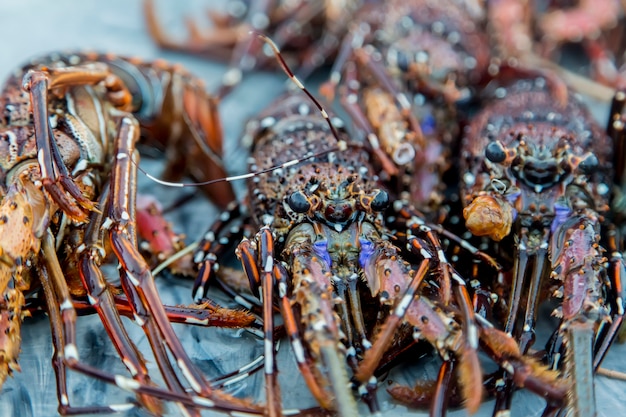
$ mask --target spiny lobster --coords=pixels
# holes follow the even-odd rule
[[[189,323],[204,324],[207,314],[200,308],[166,307],[161,303],[148,266],[138,252],[135,221],[136,147],[142,129],[164,144],[175,167],[182,157],[195,166],[187,173],[204,179],[225,176],[219,159],[221,139],[214,103],[201,82],[178,66],[92,53],[53,54],[34,60],[14,73],[7,81],[0,96],[0,149],[2,176],[0,215],[0,282],[4,297],[0,305],[0,324],[3,331],[0,376],[2,381],[16,368],[20,346],[20,325],[25,314],[25,296],[32,297],[41,289],[50,319],[54,345],[53,365],[56,373],[60,413],[108,413],[132,408],[134,404],[102,406],[76,406],[69,403],[66,368],[100,379],[136,394],[141,405],[155,414],[163,413],[162,400],[175,402],[189,414],[198,415],[200,408],[215,408],[260,414],[258,407],[211,388],[178,339],[170,323],[170,318]],[[81,362],[78,357],[75,306],[84,305],[84,300],[99,315],[132,378],[112,374]],[[119,314],[127,315],[143,328],[149,340],[167,388],[157,387],[150,376],[143,357],[125,331]],[[101,266],[109,261],[112,253],[120,264],[120,278],[124,297],[105,279]],[[224,205],[233,197],[230,188],[209,190],[216,203]],[[241,316],[238,325],[254,318]]]
[[[362,5],[362,0],[322,1],[290,1],[276,0],[252,2],[244,1],[231,2],[224,11],[210,10],[209,17],[213,26],[204,32],[200,30],[194,20],[187,20],[189,36],[186,41],[176,41],[167,35],[159,23],[154,0],[144,0],[144,13],[151,36],[161,48],[179,50],[216,59],[230,61],[231,69],[224,75],[221,89],[215,95],[222,98],[241,80],[242,73],[255,69],[262,69],[275,64],[271,54],[263,54],[250,31],[258,31],[267,34],[282,48],[287,60],[297,67],[300,76],[305,77],[330,60],[336,53],[340,43],[348,27],[347,23],[353,14]]]
[[[623,151],[614,153],[612,137],[623,142],[623,133],[610,126],[608,135],[595,123],[585,109],[579,96],[570,90],[556,76],[546,73],[541,77],[524,78],[494,85],[488,102],[466,129],[461,150],[463,216],[468,229],[477,236],[487,236],[496,241],[513,238],[514,260],[509,282],[503,283],[510,291],[507,316],[503,322],[504,330],[519,340],[522,352],[527,352],[534,342],[537,310],[540,301],[553,297],[561,301],[554,313],[561,321],[546,348],[546,359],[571,385],[565,404],[549,402],[547,407],[552,413],[564,406],[579,416],[595,414],[592,375],[601,362],[621,323],[624,310],[621,282],[625,267],[615,239],[605,239],[611,251],[608,260],[600,244],[602,232],[606,228],[613,182],[613,161],[623,160]],[[510,408],[511,387],[506,377],[498,389],[496,408],[498,412]]]
[[[458,367],[462,395],[468,410],[476,411],[482,400],[482,374],[477,354],[479,340],[488,346],[485,350],[495,362],[517,375],[520,382],[555,400],[562,399],[566,388],[554,383],[552,374],[530,359],[521,355],[514,340],[475,315],[464,282],[445,258],[437,235],[411,205],[401,201],[392,204],[406,232],[394,232],[389,228],[396,222],[383,215],[390,202],[389,195],[369,161],[371,155],[364,143],[350,138],[339,119],[330,117],[314,99],[323,119],[300,94],[290,93],[280,98],[248,125],[247,134],[253,141],[251,173],[247,174],[251,213],[243,222],[256,233],[250,238],[244,238],[237,248],[237,254],[254,291],[262,302],[265,337],[265,368],[268,415],[281,415],[282,407],[273,352],[273,311],[279,307],[301,372],[310,390],[322,407],[335,410],[341,416],[359,415],[344,367],[344,357],[352,370],[358,390],[373,411],[379,409],[374,396],[377,369],[392,363],[397,353],[421,340],[429,342],[439,353],[444,361],[433,406],[434,413],[444,413],[448,387],[444,381],[450,378]],[[207,233],[195,260],[202,266],[193,290],[201,297],[215,274],[219,257],[214,250],[225,246],[221,239],[232,219],[243,214],[237,204]],[[449,275],[453,295],[445,301],[438,290],[443,275]],[[261,36],[274,50],[284,69],[300,88],[305,89],[282,60],[275,44]]]
[[[442,209],[446,187],[443,180],[445,172],[451,167],[460,131],[457,103],[470,101],[476,87],[488,77],[490,68],[490,48],[483,21],[484,13],[469,2],[448,0],[440,2],[413,0],[367,3],[361,8],[342,43],[340,52],[331,72],[330,79],[322,88],[324,95],[333,97],[338,86],[341,104],[350,115],[356,126],[366,137],[376,156],[377,162],[389,177],[396,178],[397,185],[391,188],[397,195],[407,199],[419,209],[431,217],[437,216]]]

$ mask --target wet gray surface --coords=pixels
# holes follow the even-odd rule
[[[4,79],[11,70],[37,55],[57,51],[90,49],[151,59],[160,57],[179,62],[206,81],[209,88],[217,85],[225,66],[174,53],[165,53],[157,49],[150,40],[144,26],[140,1],[116,0],[56,0],[0,0],[0,78]],[[55,377],[50,364],[52,348],[47,317],[40,315],[26,320],[23,326],[23,346],[20,361],[22,371],[6,382],[0,394],[0,416],[56,416]],[[245,332],[177,326],[176,330],[190,355],[210,378],[233,370],[258,356],[262,351],[262,342]],[[227,166],[236,174],[243,169],[244,154],[237,146],[237,140],[246,119],[257,112],[282,90],[285,78],[280,74],[259,74],[247,78],[241,87],[224,101],[220,109],[224,122]],[[98,318],[80,316],[78,325],[79,351],[83,361],[110,372],[126,373]],[[70,401],[77,405],[127,402],[130,396],[115,387],[72,373],[70,381]],[[284,400],[287,407],[313,406],[314,402],[299,375],[287,344],[283,344],[279,354],[279,364]],[[187,234],[189,242],[196,240],[218,213],[209,203],[201,198],[170,215],[170,219]],[[626,388],[626,383],[596,377],[596,393],[599,414],[605,416],[625,411],[621,402]],[[175,33],[181,33],[180,17],[185,13],[194,13],[202,22],[204,5],[211,2],[196,1],[183,2],[159,2],[163,22]],[[182,304],[191,302],[191,281],[157,279],[164,303]],[[543,402],[532,394],[516,394],[512,416],[540,416]],[[409,384],[416,379],[436,376],[437,369],[432,363],[403,369],[401,373],[393,375],[394,380]],[[260,373],[236,385],[233,390],[240,395],[259,399],[263,398],[262,379]],[[147,357],[149,369],[158,375],[156,364],[150,358],[150,350],[145,337],[138,327],[129,321],[125,321],[131,335]],[[622,359],[626,349],[622,344],[613,347],[604,365],[609,368],[626,372],[626,364]],[[427,415],[421,412],[409,411],[391,402],[381,393],[384,415]],[[166,204],[175,198],[176,192],[143,181],[143,189],[157,195]],[[486,403],[478,415],[491,416],[491,403]],[[145,164],[153,174],[158,174],[159,164]],[[180,415],[180,410],[169,406],[170,415]],[[139,411],[130,411],[127,415],[145,415]],[[466,412],[456,411],[451,416],[463,416]],[[206,416],[216,414],[207,410]]]

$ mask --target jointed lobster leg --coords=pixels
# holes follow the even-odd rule
[[[30,94],[33,111],[33,117],[40,167],[42,183],[55,202],[69,215],[74,219],[84,221],[87,215],[72,201],[68,199],[64,191],[68,192],[83,209],[91,210],[95,208],[93,203],[82,195],[81,191],[71,179],[71,176],[61,156],[48,121],[48,94],[50,89],[63,88],[67,86],[80,84],[91,85],[105,80],[107,76],[115,77],[100,66],[95,66],[94,68],[78,67],[63,71],[52,71],[30,70],[24,78],[24,87]]]
[[[294,351],[298,367],[304,379],[312,394],[323,408],[330,409],[332,404],[328,395],[320,384],[313,370],[313,365],[310,360],[305,354],[301,335],[297,325],[297,320],[294,313],[288,291],[288,273],[281,264],[273,264],[273,270],[278,288],[278,295],[280,299],[280,308],[289,338]],[[246,274],[250,279],[252,288],[257,292],[260,292],[261,279],[257,264],[258,254],[256,249],[254,243],[245,238],[238,247],[237,254],[241,261]],[[272,339],[266,338],[268,345]],[[268,369],[274,371],[275,365],[274,368]]]
[[[255,317],[245,310],[234,310],[222,307],[209,299],[203,299],[200,304],[181,306],[176,306],[164,305],[165,312],[170,322],[205,327],[223,327],[240,328],[249,326],[254,327]],[[115,295],[114,298],[116,308],[120,315],[132,319],[134,318],[132,309],[126,297],[122,295]],[[91,313],[93,306],[86,301],[78,300],[73,300],[74,307],[80,312],[86,312]]]
[[[229,61],[230,70],[225,73],[222,79],[222,86],[216,95],[221,98],[230,92],[240,81],[243,73],[255,68],[260,69],[273,65],[273,60],[263,52],[261,46],[250,35],[250,31],[258,31],[271,35],[277,44],[292,50],[299,67],[301,76],[306,77],[326,62],[329,56],[333,55],[339,44],[339,40],[346,28],[346,20],[360,2],[356,1],[337,3],[322,1],[317,2],[303,1],[290,2],[276,1],[259,1],[251,2],[237,11],[237,15],[215,12],[209,12],[209,18],[214,26],[203,33],[196,25],[193,19],[186,20],[189,35],[187,40],[177,41],[168,36],[158,20],[154,0],[144,0],[144,12],[149,32],[157,44],[163,48],[178,50]]]
[[[270,2],[256,2],[251,4],[249,14],[252,18],[250,23],[243,25],[247,27],[243,34],[238,40],[233,50],[230,60],[230,70],[223,76],[221,89],[217,92],[217,97],[223,97],[231,91],[241,80],[243,72],[247,72],[257,68],[265,68],[273,62],[271,58],[262,52],[261,44],[257,42],[255,37],[250,35],[251,30],[267,32],[269,25],[276,22],[270,22],[272,10]],[[280,17],[280,21],[272,31],[272,37],[278,45],[288,44],[293,38],[298,36],[302,26],[321,14],[323,10],[322,2],[308,2],[296,6],[294,10]],[[316,68],[322,64],[313,60],[316,48],[310,47],[303,54],[305,59],[301,67],[303,78],[308,75]],[[255,22],[262,22],[262,17],[268,20],[263,27]],[[293,21],[298,22],[297,28],[293,26]],[[327,38],[324,33],[323,38]]]
[[[263,227],[255,238],[254,250],[250,240],[244,239],[238,249],[238,255],[251,281],[262,285],[264,307],[266,311],[264,315],[272,314],[272,294],[265,287],[272,287],[265,280],[278,280],[278,293],[283,316],[299,368],[303,371],[304,378],[311,391],[323,407],[328,408],[331,403],[323,387],[327,377],[330,381],[336,409],[343,416],[354,416],[358,415],[352,394],[348,389],[349,383],[338,351],[340,342],[333,305],[332,287],[325,271],[330,270],[323,260],[313,255],[308,237],[308,229],[299,234],[296,238],[300,243],[293,246],[291,251],[293,258],[292,269],[293,290],[289,291],[287,284],[287,271],[279,264],[274,265],[273,254],[273,239],[268,227]],[[307,341],[315,347],[315,355],[327,366],[325,375],[312,365],[304,350],[292,304],[295,300],[300,307],[301,319],[307,322]],[[270,355],[271,338],[266,330],[266,353]],[[273,372],[274,363],[272,359],[270,364],[266,364],[266,372]],[[272,379],[268,379],[268,383],[272,383]]]
[[[593,368],[594,372],[598,370],[608,350],[620,331],[624,318],[624,311],[623,286],[622,282],[626,275],[626,268],[622,253],[618,248],[616,237],[616,231],[612,229],[607,232],[608,240],[607,244],[610,255],[609,261],[610,267],[608,273],[611,283],[611,304],[614,311],[611,316],[611,322],[609,327],[604,333],[601,345],[596,349],[593,364]]]
[[[209,404],[198,404],[202,400],[190,396],[182,390],[177,393],[152,386],[146,373],[143,360],[132,344],[126,351],[130,352],[129,356],[123,357],[124,362],[131,372],[135,380],[131,380],[121,375],[112,375],[102,371],[94,369],[79,360],[75,328],[76,318],[76,312],[72,305],[70,293],[54,250],[54,245],[49,232],[42,242],[42,249],[45,256],[42,268],[42,283],[46,296],[52,329],[54,345],[53,365],[57,373],[57,388],[59,404],[59,410],[60,414],[111,413],[122,411],[135,406],[128,404],[77,408],[70,405],[67,388],[66,367],[116,385],[123,389],[138,393],[143,405],[157,414],[162,412],[162,405],[156,399],[185,403],[192,414],[194,408],[198,406],[213,406]],[[112,339],[115,343],[126,332],[122,330],[119,337]],[[115,344],[122,351],[126,349]]]
[[[129,274],[121,267],[120,272],[120,277],[122,288],[130,301],[130,305],[133,311],[133,320],[142,327],[152,348],[156,361],[169,389],[181,395],[185,394],[185,387],[177,375],[169,358],[165,345],[161,339],[167,337],[159,330],[159,326],[150,311],[150,307],[141,302],[135,302],[142,299],[137,288],[129,283]],[[126,204],[130,219],[137,219],[136,193],[124,194],[128,199]],[[128,187],[125,191],[136,190],[137,169],[130,169],[127,176],[122,177],[124,185]],[[126,225],[126,231],[131,239],[134,248],[138,247],[137,243],[136,220]],[[187,407],[186,413],[196,417],[200,417],[197,409]],[[120,128],[120,135],[128,134],[130,139],[135,139],[132,133]],[[109,200],[108,212],[110,215],[114,203],[113,196]],[[120,126],[131,120],[122,115],[120,122]],[[114,169],[113,181],[120,178],[115,175],[119,173]],[[112,187],[115,191],[117,184]],[[115,152],[119,149],[116,145]],[[116,143],[125,143],[121,141]]]
[[[132,404],[105,406],[94,406],[72,407],[68,395],[66,371],[67,367],[77,369],[78,353],[75,337],[75,312],[72,307],[69,291],[63,277],[57,260],[51,242],[52,238],[48,236],[44,238],[43,246],[49,246],[43,250],[48,256],[45,265],[41,265],[41,280],[48,308],[53,344],[52,364],[56,374],[57,394],[60,414],[107,413],[113,413],[134,407]],[[145,403],[146,406],[151,406],[151,410],[157,412],[160,408],[159,403],[153,400]],[[57,303],[59,299],[63,300],[62,304]]]
[[[472,320],[471,305],[461,309],[465,313],[464,322],[464,341],[456,341],[459,331],[449,327],[453,321],[442,313],[435,310],[432,305],[416,293],[428,270],[428,265],[434,261],[425,244],[418,237],[410,236],[408,245],[413,252],[423,258],[418,270],[409,272],[411,280],[403,294],[396,293],[391,299],[397,299],[393,312],[383,325],[380,333],[372,348],[367,352],[355,377],[362,383],[369,381],[389,343],[393,340],[393,335],[402,321],[407,321],[416,328],[417,337],[424,337],[439,350],[444,360],[449,360],[448,350],[454,351],[459,357],[464,378],[472,379],[462,381],[465,400],[467,409],[472,412],[477,410],[482,399],[482,383],[480,367],[476,354],[478,340],[476,327]],[[377,263],[384,265],[391,273],[388,278],[389,282],[386,286],[397,285],[401,276],[401,270],[393,267],[392,258],[385,261],[377,258]],[[459,304],[469,303],[468,298],[461,293],[462,299]],[[446,269],[446,264],[440,266]]]
[[[310,357],[306,355],[302,342],[302,337],[297,325],[297,319],[294,313],[292,304],[287,290],[288,286],[288,273],[282,264],[274,265],[279,291],[281,313],[283,317],[290,342],[295,353],[297,364],[304,380],[312,394],[321,406],[326,409],[332,409],[332,404],[328,394],[321,384],[314,371],[314,366]]]
[[[219,405],[209,400],[186,393],[182,394],[150,385],[146,385],[121,375],[114,375],[92,367],[79,361],[78,352],[76,344],[75,321],[75,312],[72,305],[70,293],[55,256],[51,239],[47,244],[49,249],[48,253],[52,255],[41,267],[41,279],[46,298],[52,331],[54,348],[53,365],[59,374],[57,383],[60,408],[60,412],[68,414],[114,413],[132,408],[132,404],[113,405],[100,407],[70,407],[65,386],[65,367],[111,384],[116,385],[122,389],[135,393],[141,396],[150,397],[183,404],[191,409],[196,407],[207,408],[219,408]]]
[[[136,168],[131,161],[139,132],[137,123],[134,119],[122,116],[120,122],[120,128],[115,150],[116,163],[112,171],[110,202],[108,216],[112,222],[109,233],[113,249],[122,266],[121,272],[122,282],[135,313],[146,312],[154,321],[155,325],[171,352],[184,377],[195,392],[210,399],[216,408],[256,413],[259,410],[245,401],[236,399],[211,388],[200,371],[194,366],[173,330],[164,311],[148,266],[137,250],[134,226],[133,212],[134,188],[132,182],[136,174]],[[156,337],[155,342],[162,338]],[[148,332],[151,328],[145,328]]]
[[[263,325],[264,337],[265,377],[267,400],[267,410],[269,415],[273,417],[282,414],[282,406],[280,392],[277,377],[277,366],[274,359],[273,309],[274,289],[274,243],[272,235],[268,228],[263,228],[257,235],[255,239],[258,247],[254,249],[249,246],[250,240],[243,240],[237,249],[245,266],[244,271],[253,285],[254,289],[258,291],[258,297],[263,303]],[[243,257],[252,262],[244,262]],[[256,268],[250,268],[254,264]]]
[[[128,335],[121,321],[120,316],[116,308],[116,301],[100,269],[101,264],[105,255],[100,229],[104,216],[102,212],[92,212],[89,221],[89,225],[84,235],[83,243],[78,249],[79,255],[80,275],[87,293],[90,304],[98,313],[113,344],[135,380],[143,384],[151,384],[143,357]],[[144,396],[141,401],[149,410],[160,410],[160,404],[149,404],[155,400]],[[108,188],[101,195],[101,206],[105,206],[109,195]]]
[[[391,157],[385,152],[381,146],[380,139],[376,134],[372,125],[366,116],[356,104],[358,91],[356,81],[356,67],[353,63],[346,64],[347,83],[346,94],[341,94],[340,99],[342,104],[357,126],[365,133],[372,151],[379,161],[384,171],[391,175],[397,175],[398,169],[397,165],[400,156],[403,160],[407,156],[410,160],[415,154],[413,148],[406,142],[399,144],[398,148],[393,149]],[[398,158],[393,156],[398,154]]]
[[[217,221],[212,224],[210,229],[205,233],[197,251],[194,256],[194,264],[199,265],[199,271],[196,277],[192,291],[195,299],[204,298],[215,272],[219,268],[218,257],[226,248],[221,239],[216,243],[216,239],[222,235],[224,231],[230,224],[232,220],[241,217],[239,204],[233,201],[226,209]]]

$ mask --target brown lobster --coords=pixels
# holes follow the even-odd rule
[[[178,41],[167,35],[159,23],[154,0],[144,0],[144,13],[149,31],[152,37],[161,48],[179,50],[215,59],[230,61],[231,69],[223,76],[222,87],[215,95],[222,97],[238,84],[244,72],[254,69],[261,69],[276,65],[271,53],[265,54],[259,49],[259,43],[250,35],[251,31],[263,32],[269,36],[280,46],[288,61],[298,68],[299,77],[305,77],[329,61],[335,56],[353,13],[360,7],[362,0],[322,1],[295,1],[273,0],[233,2],[222,11],[212,9],[208,14],[213,26],[202,32],[193,19],[186,20],[189,36],[185,41]]]
[[[540,301],[553,297],[561,301],[554,313],[561,321],[547,348],[546,359],[550,365],[561,370],[562,377],[572,384],[565,404],[547,403],[551,413],[563,406],[580,416],[594,414],[592,374],[599,365],[621,323],[624,309],[621,297],[621,278],[624,267],[614,242],[609,244],[613,253],[609,262],[600,243],[600,232],[605,228],[613,182],[613,141],[592,119],[577,96],[556,77],[547,73],[545,77],[524,78],[493,86],[489,101],[466,129],[461,150],[463,214],[467,228],[476,236],[487,236],[496,241],[513,238],[514,264],[511,271],[508,313],[503,323],[505,331],[519,340],[522,352],[527,352],[534,342],[537,311]],[[510,407],[510,385],[502,384],[498,392],[497,411]],[[615,160],[624,159],[621,153]]]
[[[169,318],[178,313],[177,320],[199,324],[204,313],[198,308],[167,308],[162,305],[148,266],[137,249],[135,192],[137,154],[135,150],[142,129],[166,147],[174,171],[181,171],[179,165],[192,167],[185,173],[205,179],[225,176],[220,161],[220,129],[213,100],[207,95],[201,82],[181,68],[160,62],[149,63],[107,55],[85,54],[53,54],[33,61],[13,74],[6,82],[0,96],[0,155],[2,184],[0,188],[0,285],[4,296],[0,306],[0,325],[3,331],[0,367],[1,382],[16,368],[20,346],[20,327],[24,314],[25,294],[31,295],[41,288],[50,318],[54,347],[53,365],[56,372],[60,414],[114,412],[134,406],[75,406],[70,404],[66,376],[67,368],[101,379],[137,394],[140,404],[157,415],[163,412],[162,400],[172,401],[194,416],[200,407],[258,413],[260,408],[211,388],[200,371],[192,362],[172,329]],[[75,328],[76,312],[74,305],[81,305],[82,298],[98,313],[132,379],[95,368],[79,361]],[[130,316],[146,332],[167,388],[157,387],[149,374],[142,355],[127,334],[120,319],[120,313]],[[100,266],[109,261],[112,253],[120,264],[122,295],[107,282]],[[224,205],[234,197],[230,189],[214,189],[208,190],[218,204]]]
[[[320,405],[343,416],[359,415],[345,370],[345,361],[352,370],[358,391],[373,411],[379,409],[374,395],[377,370],[392,363],[399,352],[424,339],[445,359],[433,407],[437,415],[445,410],[448,385],[444,381],[449,379],[458,364],[462,396],[468,409],[475,412],[482,400],[482,374],[477,354],[479,340],[489,346],[487,351],[495,362],[517,374],[530,387],[557,399],[564,395],[564,387],[554,384],[550,372],[543,372],[538,364],[520,354],[515,341],[475,315],[464,282],[452,268],[442,251],[438,236],[412,206],[401,201],[394,204],[399,220],[397,225],[407,230],[394,238],[391,227],[397,223],[383,215],[391,200],[369,160],[371,156],[365,144],[350,137],[339,119],[329,116],[314,99],[317,111],[301,94],[289,93],[281,97],[249,124],[246,135],[252,137],[253,147],[248,186],[251,214],[243,221],[255,234],[238,245],[237,254],[254,291],[262,302],[265,337],[265,369],[268,415],[281,415],[282,407],[273,352],[273,311],[279,307],[303,378]],[[241,209],[236,205],[207,234],[195,259],[202,265],[193,292],[202,297],[216,269],[219,257],[214,248],[224,248],[222,236],[232,219],[241,216]],[[444,301],[436,289],[445,274],[452,280],[452,300]],[[299,87],[303,87],[279,57],[285,70]],[[264,37],[277,53],[277,47]]]
[[[471,2],[410,0],[367,3],[361,8],[344,41],[331,73],[329,82],[323,86],[324,95],[332,96],[339,85],[341,102],[359,130],[365,134],[382,168],[390,177],[398,177],[397,194],[406,197],[418,208],[428,214],[437,213],[442,207],[445,185],[441,178],[450,167],[459,134],[459,117],[456,104],[471,99],[475,87],[487,77],[490,61],[489,41],[484,29],[482,9],[473,7]]]

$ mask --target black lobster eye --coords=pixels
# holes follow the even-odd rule
[[[496,163],[500,163],[505,160],[507,155],[505,150],[503,146],[499,142],[493,141],[488,144],[485,149],[485,157],[490,161]]]
[[[409,60],[407,56],[404,52],[400,51],[398,51],[397,56],[397,66],[400,71],[404,72],[408,72],[409,66]]]
[[[291,208],[293,210],[297,213],[305,213],[311,208],[311,204],[305,194],[300,191],[296,191],[289,195],[287,199],[287,203]]]
[[[599,162],[596,156],[592,154],[590,154],[582,160],[579,164],[578,167],[584,174],[588,175],[592,174],[594,170],[598,167],[599,163]]]
[[[382,211],[388,207],[389,203],[389,196],[387,192],[383,190],[379,190],[371,201],[370,204],[371,209],[375,211]]]

